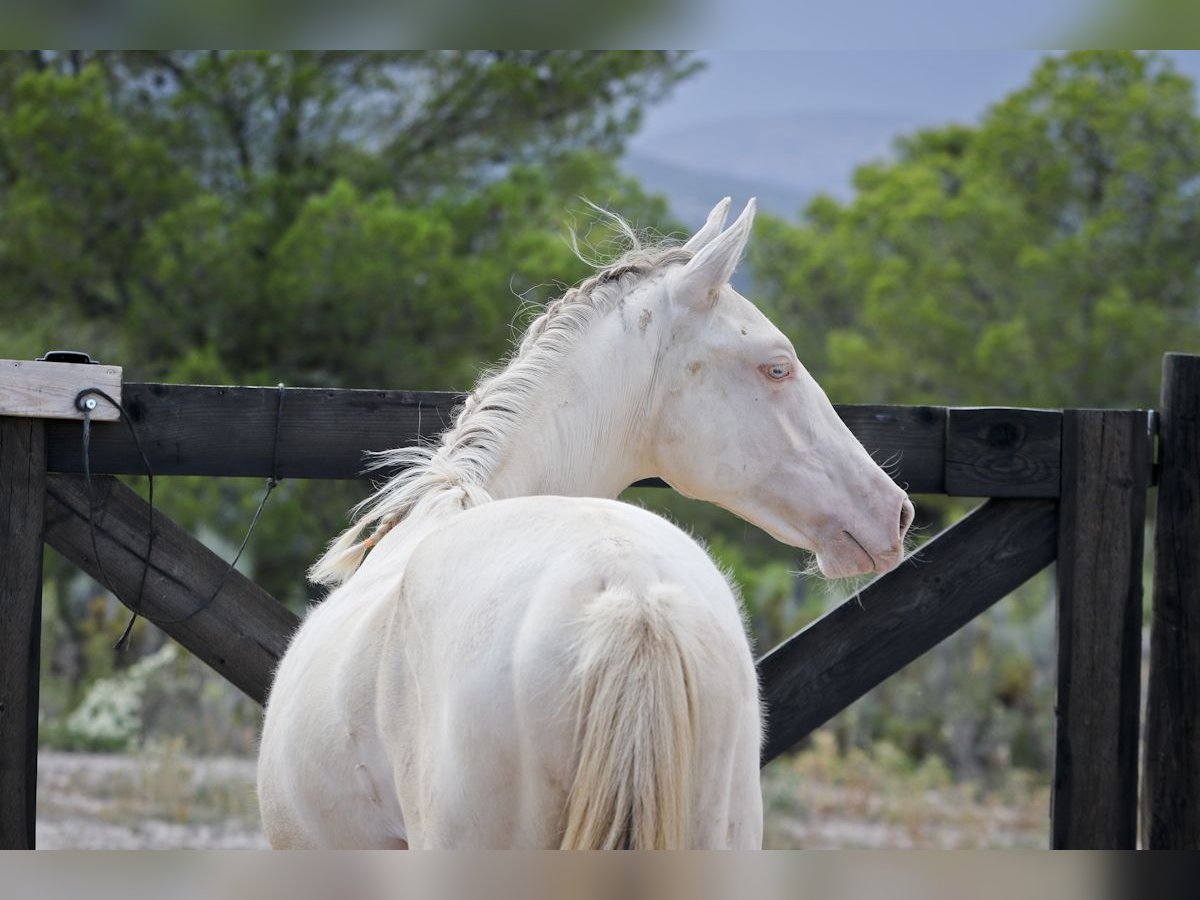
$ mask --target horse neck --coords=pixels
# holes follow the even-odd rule
[[[635,338],[629,335],[624,310],[612,310],[593,324],[574,346],[555,363],[553,373],[530,402],[528,415],[519,423],[503,463],[494,472],[486,489],[493,498],[538,495],[582,496],[614,498],[633,482],[650,475],[646,451],[645,426],[653,364],[653,341],[644,331]]]

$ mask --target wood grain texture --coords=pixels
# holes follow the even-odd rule
[[[99,388],[120,403],[122,370],[117,366],[17,360],[0,360],[0,416],[35,417],[45,419],[61,419],[82,420],[82,414],[75,406],[75,398],[81,390],[90,387]],[[119,417],[118,409],[98,397],[98,403],[91,416],[94,421],[116,421]]]
[[[969,409],[917,406],[842,405],[835,407],[852,432],[908,492],[985,497],[1053,497],[1058,495],[1061,446],[1060,411],[994,408]],[[277,406],[276,388],[131,383],[124,386],[126,402],[155,474],[266,477],[270,475]],[[366,454],[434,438],[449,424],[464,395],[458,393],[332,389],[288,388],[280,424],[279,473],[282,477],[351,479],[364,477]],[[127,431],[118,423],[105,423],[92,429],[92,471],[109,474],[140,474],[145,470]],[[79,423],[53,422],[48,425],[49,471],[70,474],[82,472]],[[643,484],[662,487],[661,480]]]
[[[842,419],[877,462],[885,465],[895,481],[909,493],[945,493],[945,439],[947,412],[945,407],[866,405],[837,405],[836,409]]]
[[[278,405],[277,388],[144,384],[125,384],[125,404],[156,475],[270,476]],[[279,430],[279,476],[291,478],[358,478],[365,468],[364,453],[413,444],[419,436],[432,439],[450,423],[452,411],[463,399],[457,393],[287,388]],[[109,474],[143,474],[144,466],[123,423],[94,426],[91,441],[92,471]],[[82,473],[80,424],[56,421],[48,426],[50,472]]]
[[[883,681],[922,655],[1053,561],[1056,547],[1056,505],[1052,500],[991,500],[925,545],[892,572],[888,573],[762,658],[758,667],[768,712],[768,736],[763,755],[764,765]]]
[[[1142,811],[1143,845],[1148,848],[1200,850],[1200,355],[1166,354],[1163,365],[1162,397],[1159,413],[1159,480],[1154,542],[1154,576]]]
[[[174,622],[206,603],[227,568],[227,564],[169,518],[156,511],[154,545],[140,610],[163,630],[253,699],[264,703],[274,670],[298,624],[297,617],[249,579],[234,570],[213,602],[185,622]],[[97,548],[112,589],[129,608],[136,608],[147,547],[147,504],[135,493],[109,476],[93,476],[96,510]],[[83,477],[56,475],[48,477],[45,540],[72,563],[103,582],[104,576],[94,556],[88,527],[89,501]]]
[[[35,419],[0,417],[0,849],[34,849],[35,829],[43,529],[46,470],[44,423]]]
[[[1061,413],[1054,410],[987,408],[951,408],[948,414],[946,438],[946,493],[953,496],[1002,497],[1058,497],[1060,483],[1061,429]]]
[[[1062,484],[1059,512],[1057,583],[1057,686],[1051,844],[1055,849],[1136,849],[1143,559],[1146,496],[1152,452],[1149,415],[1141,411],[1065,410],[1063,421]]]

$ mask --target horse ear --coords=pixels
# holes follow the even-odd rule
[[[677,290],[684,303],[690,307],[707,309],[715,302],[721,287],[728,283],[737,267],[750,235],[756,207],[756,200],[751,198],[743,211],[734,223],[700,250],[685,266],[680,274]]]
[[[697,253],[721,233],[724,227],[731,203],[731,198],[727,196],[720,201],[710,212],[704,225],[683,245],[683,249]]]

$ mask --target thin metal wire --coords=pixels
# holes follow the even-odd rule
[[[171,620],[151,619],[156,625],[172,625],[183,624],[210,606],[223,588],[231,572],[233,572],[245,549],[270,495],[281,481],[278,475],[278,455],[279,437],[285,393],[285,385],[281,381],[277,386],[277,405],[272,450],[271,476],[267,480],[264,492],[235,556],[223,572],[216,587],[205,601],[184,616]]]
[[[93,554],[104,585],[110,592],[115,593],[98,548],[95,520],[96,516],[95,498],[90,466],[91,407],[84,400],[90,395],[99,396],[115,408],[127,427],[145,469],[148,481],[148,501],[147,544],[145,559],[131,618],[116,645],[117,650],[126,648],[133,624],[142,609],[146,581],[154,542],[154,495],[153,470],[143,449],[132,421],[126,409],[106,392],[97,388],[87,388],[76,394],[75,407],[83,413],[82,443],[83,463],[89,508],[89,529]]]
[[[286,386],[281,381],[277,387],[277,403],[272,448],[271,474],[266,483],[266,487],[235,556],[225,569],[212,593],[201,603],[185,615],[174,618],[163,618],[146,615],[143,609],[143,597],[154,544],[154,475],[127,410],[118,402],[102,390],[95,388],[84,389],[75,397],[75,405],[83,414],[82,448],[84,472],[89,504],[89,527],[93,554],[104,585],[110,592],[116,594],[98,551],[96,531],[96,507],[90,467],[90,444],[91,410],[84,401],[88,395],[94,394],[105,400],[116,409],[127,426],[144,466],[148,481],[148,530],[147,547],[136,600],[132,607],[132,615],[115,647],[120,650],[127,648],[132,629],[139,616],[158,626],[182,625],[210,606],[223,588],[246,548],[271,493],[279,485],[278,462],[279,440]]]

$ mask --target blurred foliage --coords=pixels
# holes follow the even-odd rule
[[[761,773],[765,812],[764,846],[768,849],[893,849],[1044,848],[1049,840],[1049,782],[1024,769],[1005,769],[985,781],[951,772],[941,758],[932,755],[916,761],[888,739],[845,749],[830,729],[820,729],[806,749],[772,764]]]
[[[515,303],[502,286],[523,294],[551,273],[573,279],[584,271],[560,238],[563,211],[579,195],[619,207],[636,220],[663,222],[665,209],[618,175],[611,160],[642,111],[693,68],[689,59],[677,53],[499,52],[267,53],[236,52],[7,54],[0,58],[0,312],[18,324],[12,342],[37,349],[48,339],[88,337],[95,352],[123,363],[129,378],[199,377],[322,385],[402,384],[408,387],[461,387],[480,361],[502,353]]]
[[[1151,407],[1157,398],[1161,353],[1200,344],[1200,271],[1194,263],[1200,240],[1200,130],[1193,85],[1162,56],[1100,51],[1047,58],[1028,84],[987,111],[978,126],[954,126],[916,133],[897,142],[897,160],[860,167],[851,203],[818,197],[797,226],[763,216],[749,258],[761,304],[790,335],[810,371],[842,402]]]

